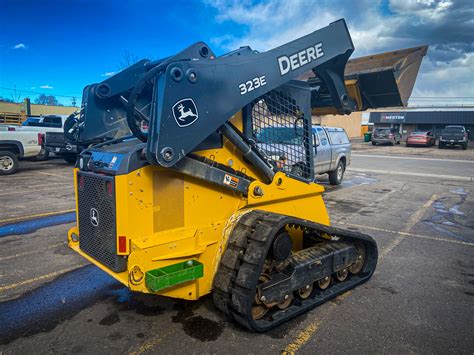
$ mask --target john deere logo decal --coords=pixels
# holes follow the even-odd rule
[[[91,224],[95,227],[97,227],[99,224],[99,215],[97,209],[93,208],[91,208],[90,213],[90,218]]]
[[[198,118],[198,111],[196,106],[194,102],[191,98],[187,98],[179,101],[174,104],[172,108],[174,118],[179,127],[185,127],[190,125],[194,123]]]

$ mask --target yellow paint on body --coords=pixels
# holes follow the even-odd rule
[[[224,139],[223,148],[195,152],[209,160],[226,165],[237,171],[244,173],[253,179],[247,197],[225,188],[156,166],[146,166],[124,175],[115,176],[116,223],[117,238],[122,236],[127,238],[127,250],[118,254],[128,257],[127,271],[117,273],[113,272],[98,261],[85,254],[80,248],[80,231],[77,226],[70,230],[68,240],[71,248],[134,291],[146,293],[154,293],[146,287],[145,282],[129,281],[129,275],[132,270],[139,270],[144,273],[148,271],[184,261],[194,259],[203,264],[204,276],[196,280],[184,283],[155,293],[170,297],[194,300],[212,291],[212,284],[221,257],[227,246],[227,239],[239,216],[251,210],[262,210],[296,217],[328,225],[329,219],[322,197],[323,187],[314,183],[308,183],[291,178],[280,172],[275,175],[272,182],[265,184],[251,165],[242,156],[230,142]],[[294,245],[300,245],[301,232],[289,232],[295,240]],[[241,127],[241,117],[238,113],[231,120],[236,127]],[[257,185],[264,191],[263,196],[256,196],[251,193]],[[79,235],[79,241],[73,242],[72,233]],[[74,179],[77,187],[77,170],[75,170]]]

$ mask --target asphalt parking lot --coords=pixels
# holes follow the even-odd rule
[[[0,344],[0,352],[5,354],[34,353],[243,353],[437,353],[473,353],[474,261],[474,146],[466,150],[439,150],[435,148],[376,147],[358,142],[354,145],[353,161],[341,186],[331,188],[324,177],[321,181],[327,188],[325,199],[332,223],[341,227],[363,231],[375,238],[379,246],[379,262],[376,273],[369,282],[268,333],[256,334],[244,330],[227,319],[214,308],[210,297],[191,302],[134,294],[67,248],[66,233],[75,220],[71,167],[58,158],[39,163],[23,162],[18,174],[0,178]]]

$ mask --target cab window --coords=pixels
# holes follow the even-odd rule
[[[50,127],[61,128],[62,126],[61,117],[47,116],[49,117],[44,117],[43,122],[45,124]]]
[[[330,131],[329,134],[332,144],[348,144],[349,142],[349,140],[345,131]]]
[[[328,139],[326,135],[326,134],[322,128],[317,128],[318,136],[319,134],[320,144],[322,146],[326,146],[328,143]]]

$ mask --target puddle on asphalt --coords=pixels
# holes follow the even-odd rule
[[[202,342],[213,341],[217,340],[222,333],[225,326],[223,322],[217,322],[213,320],[194,314],[194,310],[204,301],[197,301],[191,302],[182,301],[173,306],[177,311],[176,315],[171,318],[174,323],[180,323],[185,333],[189,336]]]
[[[164,313],[166,309],[166,304],[172,302],[170,299],[154,295],[148,294],[135,293],[124,287],[110,292],[109,294],[114,298],[114,301],[120,305],[120,311],[125,312],[130,311],[143,316],[148,317],[160,315]]]
[[[463,241],[470,241],[459,233],[457,233],[452,229],[473,228],[474,226],[463,224],[466,222],[465,213],[460,210],[466,200],[468,195],[464,188],[460,187],[449,192],[453,195],[442,197],[435,201],[432,206],[436,212],[428,219],[423,220],[423,223],[429,226],[438,232],[446,236]],[[452,200],[456,200],[454,204]]]
[[[327,180],[320,180],[316,179],[316,183],[324,186],[329,191],[334,191],[342,188],[346,188],[354,186],[366,185],[375,184],[379,180],[372,175],[364,173],[352,173],[349,179],[344,178],[343,182],[339,185],[330,185]]]
[[[101,319],[99,322],[100,325],[110,326],[116,323],[120,322],[120,317],[118,313],[119,312],[114,312]]]

